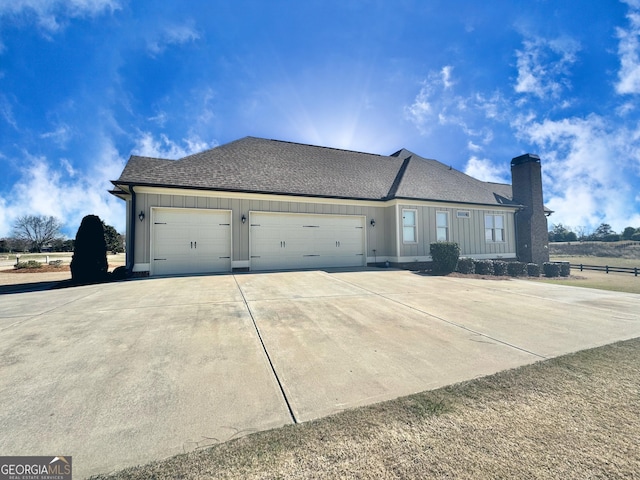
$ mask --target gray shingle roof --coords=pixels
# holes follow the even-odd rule
[[[423,158],[410,152],[404,151],[410,154],[408,164],[395,196],[400,198],[421,199],[478,204],[514,204],[511,200],[511,186],[480,181],[474,178],[435,160]]]
[[[404,149],[388,156],[249,137],[173,161],[146,157],[132,156],[114,185],[147,185],[225,191],[234,191],[351,199],[385,200],[393,197],[491,205],[511,204],[511,186],[482,182],[434,160],[424,159]]]
[[[139,181],[139,179],[144,178],[154,169],[162,165],[175,163],[175,161],[148,157],[136,156],[131,156],[119,178],[118,183],[126,183],[130,182],[135,183]]]

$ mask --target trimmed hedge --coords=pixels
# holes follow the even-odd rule
[[[439,275],[446,275],[455,271],[459,258],[460,251],[458,243],[448,242],[436,242],[430,244],[430,253],[432,257],[433,265],[433,273]]]
[[[540,269],[539,264],[514,261],[492,260],[476,260],[467,257],[463,257],[458,260],[455,271],[464,274],[493,275],[498,276],[524,277],[522,276],[540,277]],[[562,275],[562,268],[567,268],[563,264],[557,263],[559,270],[559,275]]]
[[[493,265],[494,271],[494,275],[497,276],[505,276],[507,273],[507,262],[506,262],[499,260],[494,260]]]
[[[570,263],[568,262],[561,262],[560,265],[560,276],[565,277],[571,276],[570,275]]]
[[[543,262],[543,272],[545,277],[550,277],[548,278],[557,277],[560,275],[560,265],[556,263],[549,262],[545,262],[544,264]]]
[[[474,259],[466,257],[458,259],[457,272],[464,274],[473,274],[475,271],[475,263]]]
[[[527,264],[523,262],[509,262],[507,265],[507,275],[514,277],[526,276],[528,272],[527,271]]]
[[[494,275],[494,262],[491,260],[479,260],[475,262],[475,273],[481,275]]]
[[[41,268],[43,264],[35,260],[29,260],[26,262],[18,262],[14,265],[14,269],[34,269]]]

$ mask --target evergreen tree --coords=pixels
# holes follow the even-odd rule
[[[110,251],[114,253],[122,253],[124,250],[123,246],[122,237],[116,230],[113,226],[107,225],[103,223],[105,240],[107,251]]]
[[[75,248],[71,263],[71,268],[72,280],[77,283],[91,283],[105,281],[108,277],[108,267],[106,253],[106,247],[103,223],[99,217],[94,215],[88,215],[83,218],[75,239]]]

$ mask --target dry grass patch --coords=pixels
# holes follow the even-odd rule
[[[353,410],[312,422],[255,434],[223,444],[98,478],[140,479],[155,478],[205,479],[326,478],[561,478],[566,479],[603,478],[637,478],[640,471],[640,450],[637,445],[640,428],[640,338],[542,362],[437,390]]]
[[[538,280],[547,283],[581,287],[640,294],[640,277],[635,277],[631,274],[619,273],[609,273],[594,271],[586,271],[581,272],[573,268],[571,277],[561,277],[549,279],[542,277]]]

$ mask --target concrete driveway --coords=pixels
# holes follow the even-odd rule
[[[427,390],[589,347],[640,336],[640,295],[565,287],[524,280],[498,281],[422,276],[410,272],[374,269],[352,272],[314,271],[147,279],[67,289],[0,295],[0,451],[4,455],[72,455],[76,478],[111,471],[177,454],[253,432],[316,418],[349,408]]]

